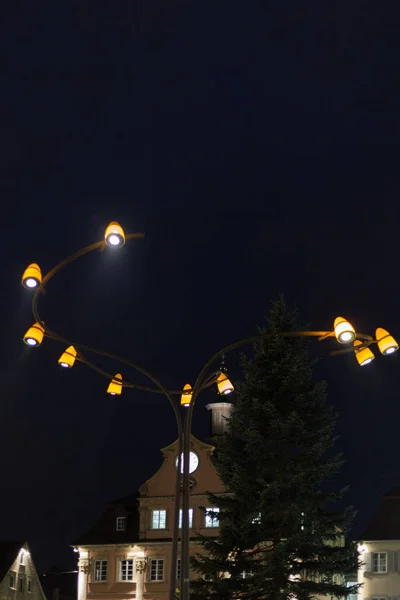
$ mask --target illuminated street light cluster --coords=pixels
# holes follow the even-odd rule
[[[342,317],[337,317],[334,322],[333,332],[329,332],[320,339],[334,335],[339,343],[343,345],[351,344],[357,361],[360,366],[368,365],[375,357],[370,348],[371,344],[376,343],[381,353],[387,355],[394,353],[399,347],[397,342],[385,329],[376,328],[375,339],[371,338],[359,340],[355,329],[349,321]],[[113,221],[106,227],[103,244],[111,248],[119,248],[123,246],[126,238],[124,230],[119,223]],[[38,264],[32,263],[25,270],[22,277],[22,285],[27,289],[34,290],[42,285],[42,273]],[[42,343],[45,331],[40,323],[36,322],[27,331],[23,339],[26,344],[32,347],[38,346]],[[225,368],[223,366],[216,376],[215,381],[220,395],[226,395],[234,391],[234,387],[226,375]],[[70,345],[59,358],[58,362],[62,368],[71,368],[78,357],[76,349]],[[122,374],[117,373],[113,378],[108,387],[107,392],[112,395],[121,395],[123,384]],[[181,405],[185,407],[190,406],[193,391],[190,384],[185,384],[181,398]]]

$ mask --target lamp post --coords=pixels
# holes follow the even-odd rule
[[[172,542],[169,600],[175,600],[179,529],[179,516],[182,486],[182,520],[180,596],[182,600],[189,600],[190,544],[189,519],[190,499],[190,468],[189,468],[193,411],[199,393],[210,386],[216,384],[220,395],[226,395],[235,390],[227,375],[224,362],[225,354],[249,344],[278,335],[286,337],[315,337],[320,341],[330,338],[334,338],[345,347],[330,354],[354,353],[359,365],[365,366],[375,358],[369,346],[376,344],[383,355],[391,354],[400,348],[395,340],[385,329],[377,328],[375,337],[357,332],[345,318],[339,317],[334,321],[333,331],[293,331],[276,334],[269,332],[249,337],[231,344],[215,353],[204,366],[200,372],[193,387],[189,384],[178,390],[169,390],[159,380],[146,370],[129,360],[101,350],[69,340],[52,331],[42,320],[38,311],[38,301],[41,293],[52,278],[66,266],[78,258],[96,250],[103,250],[107,247],[114,250],[124,245],[127,240],[144,238],[142,233],[125,234],[121,226],[116,222],[111,222],[106,229],[104,239],[79,250],[59,263],[43,277],[39,266],[34,263],[28,266],[22,277],[22,284],[26,289],[33,290],[32,311],[35,321],[24,336],[24,342],[31,347],[39,347],[45,336],[62,343],[67,347],[57,362],[64,368],[72,368],[76,361],[82,362],[109,380],[107,392],[112,395],[120,395],[124,387],[131,388],[146,392],[163,394],[171,404],[176,420],[178,435],[178,456],[175,487],[174,524]],[[123,378],[121,373],[111,374],[103,370],[87,359],[86,355],[92,353],[114,360],[137,371],[151,381],[155,387],[148,387],[134,384]],[[214,371],[215,363],[222,360],[222,364]],[[181,406],[184,410],[184,418],[182,418]]]

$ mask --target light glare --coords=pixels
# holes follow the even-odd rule
[[[114,246],[116,246],[120,244],[120,238],[116,235],[111,235],[108,239],[109,243]]]
[[[34,288],[38,286],[38,281],[32,278],[28,278],[25,283],[28,288]]]
[[[27,338],[26,341],[27,344],[31,346],[33,346],[37,345],[37,341],[35,339],[31,338]]]

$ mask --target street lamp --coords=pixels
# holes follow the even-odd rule
[[[69,346],[63,353],[60,357],[58,361],[58,363],[61,367],[66,368],[72,368],[75,362],[77,356],[77,352],[73,346]]]
[[[162,394],[168,399],[175,414],[178,433],[178,452],[179,462],[183,454],[183,474],[181,483],[181,467],[176,470],[174,520],[169,600],[175,600],[177,553],[179,533],[179,519],[180,501],[182,492],[182,536],[181,559],[181,600],[189,600],[190,595],[189,584],[189,524],[190,490],[189,460],[191,448],[192,416],[197,397],[200,392],[212,385],[216,384],[219,394],[226,395],[234,392],[234,387],[228,377],[224,363],[224,355],[239,348],[262,340],[279,336],[286,337],[316,337],[319,341],[335,337],[339,344],[345,347],[330,354],[354,353],[359,365],[365,366],[375,358],[369,347],[376,342],[383,356],[397,351],[399,346],[393,337],[385,329],[377,328],[375,337],[357,331],[344,317],[336,317],[332,331],[294,331],[278,333],[266,332],[230,344],[213,355],[200,372],[193,386],[189,384],[178,390],[169,390],[155,377],[140,366],[128,360],[86,345],[73,343],[49,329],[44,323],[38,312],[39,292],[44,290],[49,281],[63,268],[78,258],[97,249],[101,250],[106,247],[115,248],[121,247],[129,239],[142,238],[143,234],[139,233],[125,234],[121,226],[116,222],[111,222],[106,229],[103,240],[94,243],[78,251],[61,262],[48,272],[43,278],[35,270],[37,283],[32,302],[32,310],[36,323],[25,333],[24,340],[28,345],[35,346],[40,345],[45,335],[68,346],[59,359],[59,364],[65,368],[71,368],[77,359],[107,378],[110,382],[106,392],[111,395],[121,395],[123,387],[129,387],[148,392]],[[156,386],[151,388],[137,385],[123,380],[121,372],[113,375],[101,369],[83,357],[83,353],[92,353],[121,363],[137,371],[150,380]],[[25,274],[34,265],[30,265],[23,275],[22,282],[25,287],[33,287],[26,283],[29,279]],[[216,372],[212,370],[215,363],[222,359],[222,364]],[[185,408],[182,418],[181,407]]]
[[[29,328],[23,337],[23,341],[28,345],[32,347],[38,346],[42,343],[45,331],[44,327],[42,323],[37,322]]]
[[[104,239],[107,246],[114,248],[122,247],[125,243],[125,236],[123,228],[117,222],[113,221],[107,227],[105,233]]]
[[[21,282],[24,287],[28,289],[34,289],[40,286],[42,279],[41,269],[38,264],[32,262],[25,270],[23,274]]]

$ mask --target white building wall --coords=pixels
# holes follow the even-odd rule
[[[370,600],[375,599],[396,600],[400,600],[400,540],[390,541],[381,541],[365,542],[359,546],[360,560],[364,563],[358,571],[358,583],[362,584],[358,596],[359,600]],[[377,561],[373,559],[375,554],[380,554],[379,571],[377,573]],[[381,570],[383,566],[384,562],[387,570]],[[381,559],[384,554],[385,560]]]

